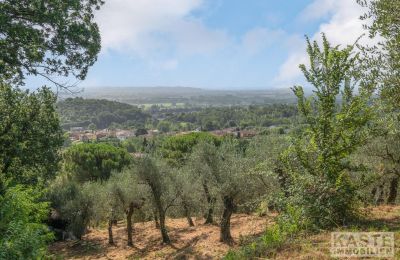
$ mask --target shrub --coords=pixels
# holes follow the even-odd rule
[[[38,259],[44,257],[46,253],[46,244],[53,239],[53,235],[42,222],[48,215],[49,210],[47,202],[37,202],[40,194],[30,189],[25,189],[21,186],[17,186],[12,188],[7,189],[4,195],[0,197],[0,259]]]

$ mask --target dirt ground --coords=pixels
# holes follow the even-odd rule
[[[74,241],[58,242],[50,246],[50,251],[56,259],[220,259],[231,249],[238,248],[246,238],[261,235],[267,226],[272,224],[275,214],[268,217],[262,217],[241,214],[232,216],[232,235],[236,243],[230,246],[219,242],[219,227],[215,225],[203,225],[204,219],[195,220],[197,226],[189,228],[186,219],[168,219],[167,224],[172,242],[171,246],[162,244],[159,230],[154,227],[154,222],[135,223],[134,247],[126,247],[126,230],[123,223],[119,223],[114,229],[115,246],[108,246],[108,237],[106,229],[95,229],[90,231],[81,242]],[[347,227],[341,227],[334,231],[390,231],[395,232],[396,259],[400,259],[400,206],[380,206],[365,208],[361,212],[365,220]],[[318,234],[301,237],[277,250],[271,258],[283,260],[290,259],[313,259],[317,260],[331,259],[329,250],[330,246],[330,231],[325,231]]]
[[[63,259],[218,259],[225,255],[229,249],[239,247],[244,238],[260,235],[271,222],[272,224],[273,216],[265,217],[261,217],[250,215],[238,214],[232,216],[231,223],[231,232],[235,242],[232,246],[219,242],[219,227],[216,225],[203,225],[204,219],[194,219],[195,223],[195,227],[189,227],[187,223],[186,219],[167,219],[167,225],[172,243],[169,245],[162,245],[160,231],[155,228],[154,222],[135,223],[133,237],[134,243],[134,247],[130,247],[126,246],[126,229],[123,223],[119,223],[114,229],[114,236],[115,246],[108,245],[108,234],[106,229],[91,229],[88,234],[84,236],[82,241],[71,241],[57,242],[51,245],[49,249],[54,258]]]

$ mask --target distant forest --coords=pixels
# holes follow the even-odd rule
[[[292,123],[297,113],[297,109],[295,105],[291,104],[274,104],[239,106],[209,107],[184,107],[180,108],[172,107],[162,107],[157,105],[153,105],[147,108],[143,108],[123,103],[101,99],[86,99],[79,97],[75,98],[68,98],[62,101],[58,102],[57,108],[60,115],[62,127],[68,131],[71,127],[82,127],[86,128],[90,125],[95,125],[97,129],[101,129],[110,127],[129,128],[151,128],[158,129],[162,132],[191,130],[198,129],[209,131],[231,127],[247,128],[260,127],[268,127],[278,125],[287,125]]]
[[[131,105],[113,101],[93,99],[85,99],[77,97],[78,98],[68,98],[58,103],[57,106],[63,128],[68,129],[71,127],[88,127],[91,123],[95,124],[97,128],[106,128],[113,124],[121,124],[133,127],[139,127],[145,124],[146,120],[150,118],[149,114],[144,112],[139,108]]]

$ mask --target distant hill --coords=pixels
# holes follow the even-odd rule
[[[144,112],[138,107],[123,103],[101,99],[85,99],[78,97],[74,98],[68,98],[57,103],[57,107],[61,120],[63,129],[68,129],[77,126],[86,127],[91,123],[95,124],[97,128],[105,128],[114,123],[137,127],[142,127],[150,116],[150,115]]]
[[[295,103],[295,97],[290,89],[277,89],[255,90],[214,90],[185,87],[89,87],[84,89],[78,96],[91,99],[106,99],[136,105],[169,104],[184,104],[194,106],[220,106],[239,105],[262,104],[287,103]]]

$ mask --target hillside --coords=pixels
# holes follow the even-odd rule
[[[135,223],[133,237],[134,247],[126,247],[126,234],[125,223],[119,223],[114,227],[115,245],[110,247],[108,244],[107,229],[93,229],[87,234],[81,242],[73,241],[58,242],[50,246],[50,250],[54,255],[63,257],[66,259],[187,259],[184,257],[195,256],[199,259],[218,259],[225,255],[230,248],[227,244],[219,242],[219,229],[218,225],[203,225],[204,219],[200,218],[195,220],[196,227],[188,227],[186,219],[167,219],[167,225],[171,235],[172,242],[171,246],[165,245],[161,243],[159,232],[154,226],[154,222]],[[273,217],[261,217],[240,214],[232,216],[232,234],[237,243],[243,237],[253,237],[262,233],[268,223],[271,223]],[[238,243],[233,247],[239,247]]]
[[[85,99],[77,97],[75,98],[68,98],[57,103],[57,109],[59,113],[63,128],[66,129],[77,126],[86,127],[91,123],[95,124],[97,128],[104,128],[109,127],[112,123],[125,124],[131,126],[139,127],[144,125],[146,119],[150,118],[150,115],[144,112],[139,108],[128,104],[102,99]]]
[[[195,88],[185,87],[86,87],[78,96],[91,99],[104,99],[122,102],[134,105],[161,104],[188,104],[194,106],[220,106],[239,105],[262,104],[289,103],[295,103],[295,97],[290,89],[271,89],[253,90],[244,88],[243,90],[215,90]],[[70,97],[65,94],[65,97]]]
[[[269,217],[260,217],[241,214],[232,216],[232,234],[236,243],[232,246],[219,242],[219,230],[217,225],[202,225],[203,219],[196,220],[196,227],[188,227],[185,219],[167,219],[167,225],[171,234],[172,242],[170,246],[162,244],[159,232],[154,226],[154,222],[135,223],[134,230],[134,247],[126,247],[126,237],[124,223],[120,223],[114,228],[116,244],[112,246],[107,244],[107,229],[93,229],[86,235],[82,241],[70,241],[58,242],[50,246],[50,250],[53,255],[67,259],[221,259],[230,249],[239,249],[243,242],[245,244],[264,231],[267,226],[273,223],[274,214]],[[283,247],[275,251],[271,257],[275,259],[331,259],[329,250],[330,242],[330,232],[326,231],[319,234],[302,236],[288,243]],[[368,216],[366,222],[355,226],[340,229],[342,230],[361,231],[387,230],[395,232],[397,238],[400,234],[400,220],[399,216],[400,206],[381,206],[363,209],[363,213]],[[395,248],[400,248],[398,243]]]

